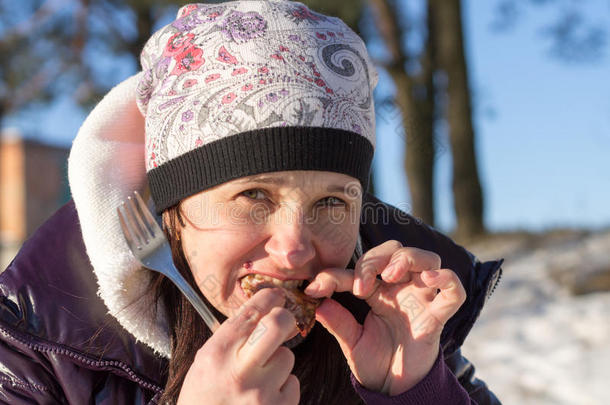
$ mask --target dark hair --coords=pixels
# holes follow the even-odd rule
[[[324,404],[365,404],[351,386],[349,368],[336,339],[319,324],[316,324],[306,339],[291,350],[295,355],[295,365],[292,372],[299,379],[301,396],[299,404],[303,405]],[[168,376],[163,396],[159,403],[176,403],[184,380],[198,350],[212,334],[190,303],[166,277],[159,274],[152,279],[150,291],[157,301],[160,299],[166,311],[170,336],[171,358],[167,372]],[[221,323],[227,318],[212,306],[201,293],[197,287],[182,249],[179,225],[184,226],[179,204],[171,207],[164,211],[163,216],[164,230],[170,242],[174,263],[183,276],[199,294],[204,301],[212,310]],[[362,323],[369,309],[366,303],[349,294],[341,293],[332,297],[352,311],[358,321]]]

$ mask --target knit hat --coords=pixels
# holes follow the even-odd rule
[[[266,172],[290,170],[317,170],[338,172],[357,178],[366,188],[375,142],[375,117],[372,91],[377,82],[377,75],[362,40],[339,19],[315,13],[300,3],[284,0],[242,0],[213,5],[193,4],[182,7],[176,20],[153,35],[144,48],[141,58],[143,73],[138,85],[138,107],[145,117],[146,139],[146,170],[152,196],[158,213],[195,193],[236,178]]]

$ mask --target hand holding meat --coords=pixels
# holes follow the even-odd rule
[[[287,348],[280,345],[297,333],[294,316],[287,310],[283,308],[284,300],[283,293],[278,289],[263,289],[256,294],[243,306],[238,314],[226,320],[214,334],[198,351],[194,361],[187,374],[177,404],[203,403],[210,404],[298,404],[300,395],[299,380],[291,373],[294,363],[294,354]]]
[[[353,272],[343,269],[327,269],[319,273],[314,281],[305,291],[313,297],[330,296],[333,292],[349,291],[369,304],[371,308],[362,326],[358,323],[350,312],[333,299],[326,299],[316,312],[316,318],[337,339],[355,377],[364,387],[393,396],[405,392],[424,378],[431,369],[439,353],[440,337],[444,325],[466,300],[466,293],[458,277],[452,270],[441,269],[441,260],[435,253],[413,248],[403,247],[398,241],[388,241],[366,252],[358,261]],[[382,280],[376,278],[381,273]]]

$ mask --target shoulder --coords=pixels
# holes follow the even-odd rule
[[[403,211],[378,199],[370,194],[365,194],[363,201],[360,232],[364,251],[380,244],[388,240],[398,240],[405,246],[415,247],[437,253],[442,258],[442,267],[450,269],[457,273],[467,293],[467,299],[460,309],[445,326],[441,339],[445,355],[449,355],[454,352],[460,347],[479,315],[484,304],[493,291],[501,275],[501,260],[485,262],[480,262],[474,255],[445,235]]]
[[[128,380],[153,391],[160,391],[163,363],[149,349],[139,344],[110,317],[104,304],[97,294],[97,283],[86,254],[74,205],[70,202],[53,215],[23,246],[13,261],[0,276],[0,348],[3,358],[10,356],[9,368],[0,373],[0,378],[11,381],[17,387],[25,381],[33,383],[21,389],[55,389],[63,384],[64,378],[102,378]]]

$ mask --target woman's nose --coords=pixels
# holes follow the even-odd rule
[[[278,266],[289,269],[298,269],[304,266],[315,257],[315,252],[311,233],[304,221],[302,211],[296,208],[290,207],[282,207],[282,212],[277,212],[270,229],[271,235],[264,248]]]

